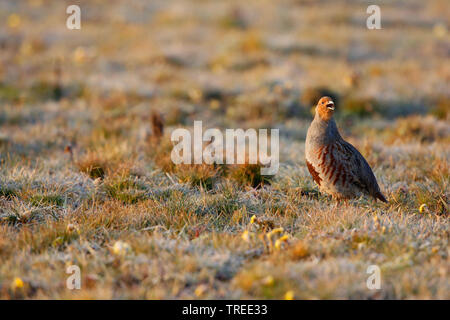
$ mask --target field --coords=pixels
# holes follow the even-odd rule
[[[380,3],[382,30],[366,29],[368,1],[283,0],[215,1],[200,0],[96,1],[0,1],[0,299],[450,299],[449,257],[450,145],[450,35],[448,31],[450,4],[447,0],[395,0]],[[389,203],[363,198],[340,204],[318,191],[304,161],[305,136],[318,98],[326,94],[337,100],[337,123],[344,138],[358,148],[370,164]],[[202,120],[204,128],[278,128],[280,133],[280,170],[272,177],[259,176],[259,165],[175,165],[170,161],[171,133],[175,128],[192,128],[194,120]],[[66,6],[77,3],[81,8],[81,30],[66,29]],[[69,290],[66,284],[70,265],[81,269],[81,290]],[[366,286],[369,265],[380,267],[381,288],[373,290]]]

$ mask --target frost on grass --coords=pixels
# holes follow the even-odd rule
[[[411,0],[411,7],[398,0],[383,12],[383,19],[395,22],[398,16],[407,17],[400,29],[395,25],[371,39],[354,19],[361,13],[359,4],[349,3],[344,9],[333,0],[326,4],[330,10],[322,10],[308,1],[225,3],[169,2],[160,0],[149,6],[134,2],[130,5],[85,3],[83,8],[92,15],[83,27],[83,38],[54,36],[65,5],[56,3],[36,11],[24,3],[5,6],[5,15],[14,17],[0,36],[2,51],[0,62],[0,298],[71,298],[124,299],[262,298],[449,299],[449,142],[448,97],[445,46],[446,29],[435,25],[448,2]],[[304,163],[304,142],[315,98],[326,93],[338,101],[337,121],[342,133],[368,160],[390,204],[380,204],[363,197],[338,206],[326,195],[319,193]],[[210,128],[280,128],[280,169],[274,177],[260,177],[256,166],[175,166],[170,160],[170,133],[177,127],[192,129],[193,120],[201,120]],[[82,290],[66,289],[67,266],[79,265],[82,277]],[[366,285],[368,265],[379,265],[381,272],[381,290],[369,290]],[[61,70],[57,71],[55,58],[61,59]],[[41,23],[30,25],[37,17]],[[317,29],[317,20],[325,23]]]

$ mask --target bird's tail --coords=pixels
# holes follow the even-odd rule
[[[388,202],[384,196],[380,191],[377,191],[374,195],[375,198],[381,200],[381,201],[386,203]]]

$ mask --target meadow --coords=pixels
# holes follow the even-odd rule
[[[285,0],[213,1],[204,0],[96,1],[0,1],[0,299],[449,299],[450,103],[450,36],[448,31],[450,4],[447,0],[394,0],[381,3],[382,30],[366,29],[368,1]],[[313,117],[313,108],[321,95],[330,95],[337,103],[337,123],[344,138],[358,148],[371,165],[388,204],[362,198],[340,205],[318,190],[305,165],[304,150],[306,132]],[[204,128],[278,128],[280,133],[280,169],[275,176],[260,176],[259,165],[174,165],[170,158],[172,131],[177,128],[191,129],[195,120],[202,120]],[[65,9],[70,3],[81,6],[81,30],[67,30]],[[74,264],[81,269],[81,290],[68,290],[66,269]],[[382,288],[373,290],[366,286],[369,265],[380,266]]]

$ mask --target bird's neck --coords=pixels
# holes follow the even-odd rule
[[[331,143],[341,138],[335,122],[333,118],[326,120],[322,119],[317,113],[312,124],[315,128],[314,132],[316,137],[321,137],[321,139],[323,139],[322,143],[327,144]]]

